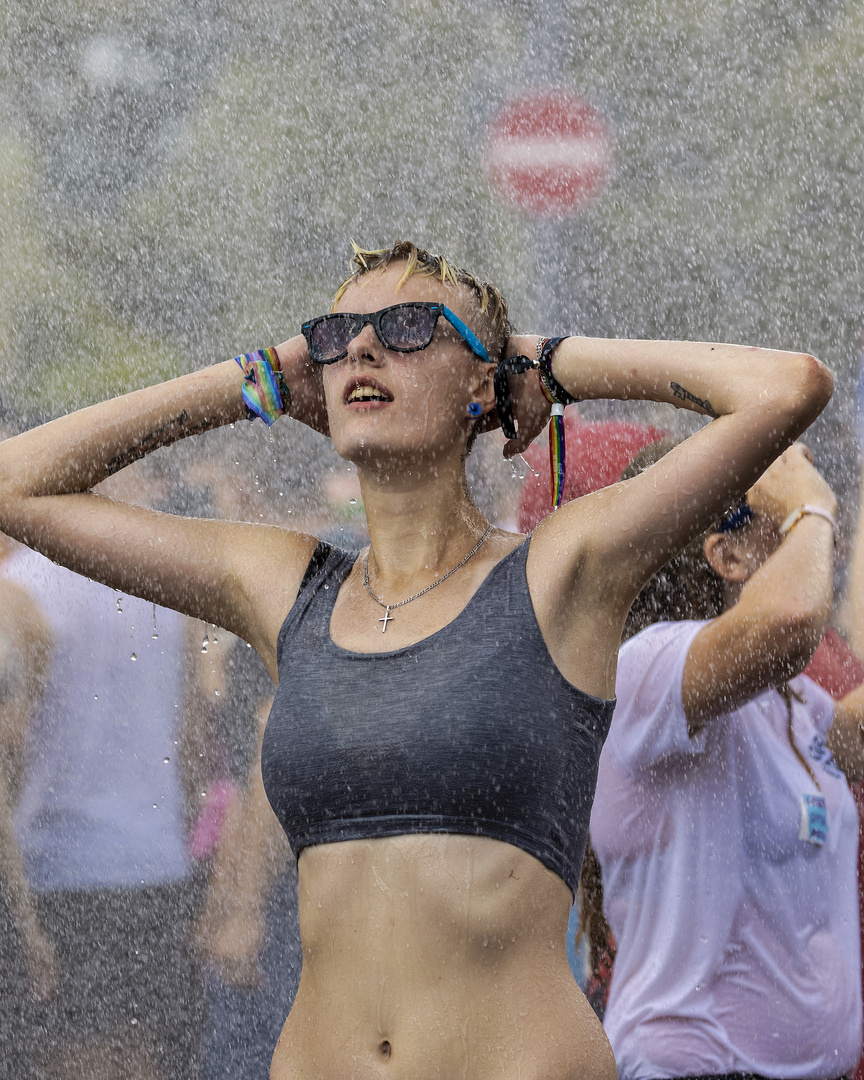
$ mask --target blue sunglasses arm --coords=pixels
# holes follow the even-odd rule
[[[446,306],[442,305],[441,312],[447,320],[462,337],[465,342],[469,347],[479,358],[488,363],[492,362],[485,347],[469,327],[463,322]]]

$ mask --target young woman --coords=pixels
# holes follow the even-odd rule
[[[858,815],[846,780],[864,777],[864,693],[858,689],[838,703],[802,673],[826,628],[832,603],[835,497],[798,444],[772,465],[749,492],[748,503],[671,563],[645,587],[631,610],[627,629],[640,631],[626,641],[619,658],[616,712],[601,759],[590,837],[602,870],[603,906],[618,944],[605,1023],[622,1079],[749,1076],[822,1080],[846,1075],[860,1057],[862,1036],[857,884]],[[635,459],[635,471],[662,449],[654,446]],[[603,941],[595,911],[592,939]]]
[[[608,1042],[570,976],[565,949],[567,919],[578,877],[600,749],[611,717],[617,650],[626,612],[645,580],[744,491],[823,408],[831,393],[831,374],[808,355],[723,345],[567,338],[554,347],[535,337],[512,336],[499,291],[407,242],[385,251],[355,253],[353,274],[338,292],[332,311],[274,350],[243,357],[67,416],[0,446],[0,528],[80,572],[229,629],[253,645],[279,684],[264,743],[263,766],[268,796],[298,855],[303,969],[297,997],[273,1058],[272,1078],[375,1076],[591,1078],[615,1077]],[[558,398],[650,398],[714,418],[646,476],[568,505],[542,523],[530,540],[489,527],[465,490],[464,460],[476,433],[495,424],[494,362],[505,356],[540,356],[545,389]],[[91,491],[103,478],[153,448],[244,417],[243,386],[253,407],[272,420],[284,405],[293,418],[331,436],[335,450],[358,468],[372,544],[357,557],[320,547],[315,538],[271,527],[176,518],[109,501]],[[518,436],[504,451],[518,453],[543,429],[551,409],[536,369],[510,379]]]

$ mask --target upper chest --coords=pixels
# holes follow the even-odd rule
[[[419,578],[414,591],[380,591],[373,579],[367,590],[360,559],[340,579],[325,584],[319,600],[329,607],[327,641],[343,651],[366,654],[389,653],[435,638],[438,647],[450,627],[464,635],[463,648],[473,648],[491,639],[502,648],[518,644],[519,635],[527,624],[540,638],[551,663],[568,682],[601,699],[614,697],[615,664],[621,629],[597,601],[597,588],[584,589],[563,580],[544,551],[536,558],[532,540],[532,550],[511,548],[502,559],[493,555],[461,568],[456,574],[431,588]]]

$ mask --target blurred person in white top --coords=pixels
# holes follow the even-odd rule
[[[862,1024],[857,878],[857,813],[846,781],[864,778],[864,691],[855,691],[838,704],[802,673],[821,638],[832,610],[835,498],[804,448],[796,444],[774,463],[749,492],[747,503],[660,572],[638,597],[630,617],[630,638],[621,650],[616,684],[617,706],[601,761],[589,835],[602,870],[603,909],[618,943],[605,1024],[622,1078],[707,1077],[833,1078],[853,1070],[861,1054]]]

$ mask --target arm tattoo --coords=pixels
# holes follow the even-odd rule
[[[108,462],[106,476],[110,476],[145,456],[152,451],[185,437],[201,433],[218,425],[216,420],[209,419],[202,421],[193,427],[187,426],[188,414],[184,409],[180,414],[141,438],[137,443]]]
[[[708,399],[701,399],[696,396],[676,382],[671,382],[670,386],[675,397],[683,401],[688,401],[698,406],[706,412],[711,418],[717,418],[719,414],[716,412]]]

